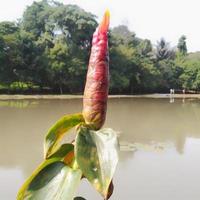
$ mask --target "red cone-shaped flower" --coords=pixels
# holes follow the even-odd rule
[[[95,31],[93,35],[92,46],[88,69],[86,83],[84,92],[83,105],[83,115],[85,120],[87,124],[91,125],[95,129],[100,129],[103,125],[105,121],[106,116],[107,104],[109,77],[109,66],[108,43],[108,35],[107,35],[109,24],[109,20],[110,16],[109,11],[106,11],[102,21]]]

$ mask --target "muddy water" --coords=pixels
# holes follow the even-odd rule
[[[111,127],[120,133],[120,161],[114,179],[115,189],[114,194],[111,199],[116,200],[200,200],[200,101],[192,99],[183,100],[179,99],[171,100],[167,99],[119,98],[109,100],[107,120],[104,127]],[[25,179],[42,160],[43,142],[44,133],[55,121],[63,115],[81,111],[81,100],[76,99],[74,100],[30,100],[0,101],[0,200],[14,200],[18,189]],[[83,181],[80,186],[77,192],[89,200],[100,200],[101,198],[93,189],[87,181]]]

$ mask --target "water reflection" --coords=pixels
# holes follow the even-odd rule
[[[169,102],[172,103],[174,103],[175,99],[172,97],[171,96]]]
[[[151,176],[155,175],[160,185],[164,187],[166,180],[169,185],[171,181],[160,174],[172,172],[176,174],[177,178],[182,180],[179,176],[178,167],[189,171],[194,170],[193,165],[200,167],[200,160],[197,160],[197,154],[200,150],[200,103],[198,100],[180,99],[176,99],[171,103],[166,99],[134,99],[128,98],[126,99],[109,99],[107,120],[105,126],[112,127],[117,131],[119,131],[120,145],[121,150],[120,155],[121,159],[116,176],[116,192],[112,199],[119,200],[123,199],[132,200],[131,196],[141,200],[150,200],[151,195],[153,200],[168,199],[161,195],[149,194],[148,198],[139,194],[146,189],[149,192],[148,186],[140,180],[144,173],[150,182]],[[0,102],[0,149],[1,153],[0,166],[0,185],[8,187],[9,183],[5,184],[3,181],[9,172],[12,176],[6,181],[17,183],[11,185],[12,192],[6,196],[7,190],[0,191],[0,199],[11,200],[15,198],[14,194],[25,179],[42,160],[43,142],[44,133],[56,120],[65,114],[73,113],[81,111],[82,107],[80,98],[73,100],[38,100],[22,102],[20,101],[10,103],[9,101]],[[95,192],[91,193],[86,183],[79,191],[81,192],[88,191],[88,199],[102,199],[96,196]],[[138,191],[134,194],[129,185],[132,181],[131,177],[139,182],[133,185]],[[191,200],[200,199],[200,193],[197,197],[196,190],[192,190],[195,195]],[[146,172],[146,166],[152,170],[151,175]],[[125,193],[119,188],[127,186],[127,192]],[[196,186],[191,183],[190,181],[191,188]],[[155,188],[160,186],[155,182]],[[130,175],[124,177],[124,173]],[[158,173],[162,177],[159,180]],[[27,105],[25,106],[14,106],[16,105]],[[173,164],[174,168],[168,166]],[[185,186],[178,188],[182,190]],[[162,170],[158,167],[162,165]],[[164,188],[159,188],[161,192]],[[191,166],[186,163],[190,162]],[[183,200],[184,196],[179,199]],[[191,178],[188,174],[187,178]],[[170,191],[172,195],[174,191]]]
[[[113,99],[109,106],[109,109],[107,121],[107,126],[115,127],[116,130],[120,131],[120,140],[122,145],[122,149],[133,150],[138,149],[144,149],[152,151],[163,150],[170,148],[173,144],[176,149],[178,153],[182,154],[184,151],[184,146],[185,142],[188,137],[196,138],[200,138],[200,126],[199,122],[200,118],[200,105],[198,100],[187,100],[183,103],[181,99],[177,99],[173,104],[168,103],[168,99],[124,99],[122,104],[117,100]]]
[[[107,122],[105,126],[112,127],[120,133],[120,142],[122,151],[136,151],[140,149],[143,149],[147,151],[162,151],[174,145],[177,151],[181,154],[184,152],[184,147],[187,137],[198,138],[200,137],[200,126],[199,122],[200,118],[200,106],[199,101],[194,100],[192,101],[188,100],[184,103],[178,99],[173,104],[169,104],[167,99],[110,99],[108,108]],[[17,162],[26,164],[29,157],[28,150],[36,158],[32,159],[39,161],[38,156],[42,150],[43,135],[51,124],[61,116],[67,114],[77,112],[81,110],[81,100],[56,100],[26,101],[25,105],[35,105],[33,106],[11,106],[5,107],[5,105],[23,105],[24,101],[17,100],[16,103],[8,101],[9,102],[4,101],[4,105],[0,104],[0,119],[1,133],[0,148],[6,153],[1,160],[1,165],[10,165]],[[5,158],[13,151],[17,156],[9,160]],[[7,143],[9,140],[9,146]],[[26,148],[26,154],[24,151]]]
[[[26,108],[28,107],[37,105],[39,103],[38,101],[28,100],[0,100],[0,107],[9,107],[13,108],[11,107],[16,108]]]

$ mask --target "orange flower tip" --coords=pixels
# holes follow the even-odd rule
[[[105,15],[104,13],[103,19],[100,24],[99,27],[99,32],[103,33],[107,33],[109,27],[110,19],[110,14],[109,10],[106,10]]]

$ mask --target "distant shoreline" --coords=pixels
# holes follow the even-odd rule
[[[84,97],[81,95],[0,95],[0,100],[36,100],[45,99],[43,100],[52,99],[58,100],[67,99],[81,99]],[[148,94],[144,95],[109,95],[109,98],[182,98],[193,98],[200,99],[200,94],[176,94],[172,95],[168,94]]]

